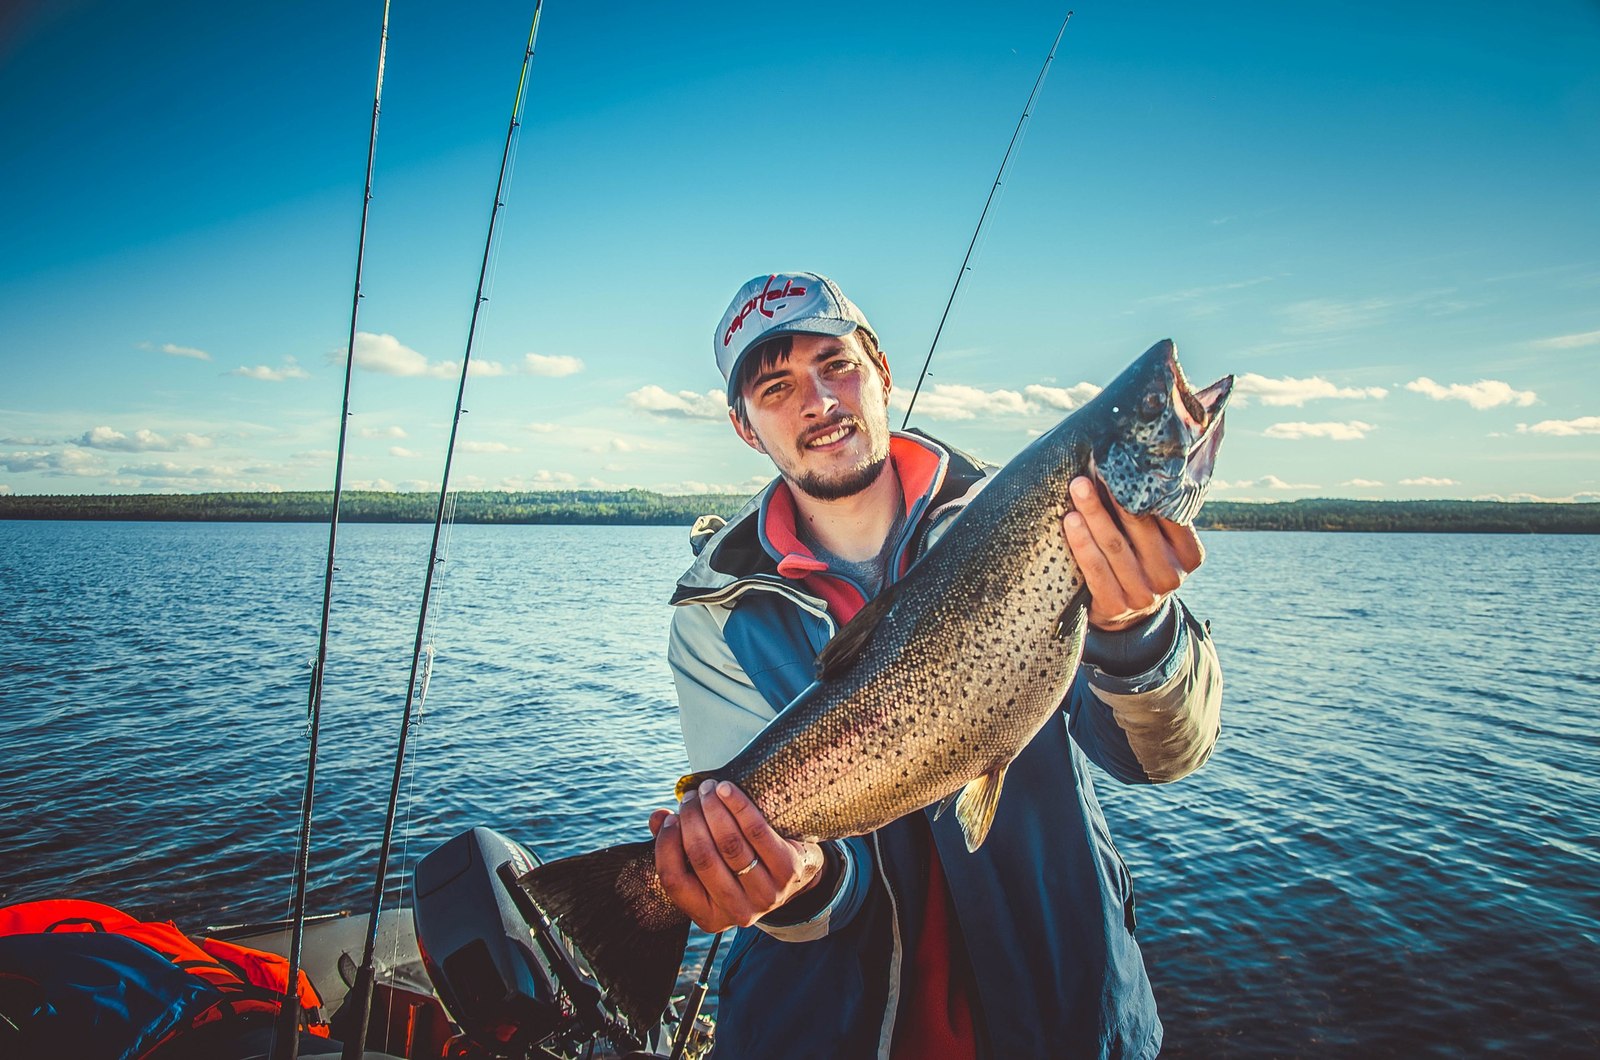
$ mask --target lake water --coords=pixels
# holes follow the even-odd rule
[[[1209,559],[1183,596],[1211,624],[1227,676],[1224,734],[1212,762],[1177,786],[1127,789],[1101,777],[1098,789],[1140,895],[1140,932],[1173,1057],[1598,1055],[1600,1027],[1600,537],[1212,533]],[[282,917],[288,908],[306,736],[305,698],[320,606],[326,527],[310,525],[0,522],[0,902],[82,896],[189,927]],[[649,809],[666,804],[683,763],[664,651],[670,586],[690,557],[680,528],[458,526],[439,580],[435,677],[412,741],[400,825],[402,867],[461,829],[487,824],[552,856],[640,835]],[[430,527],[355,524],[343,528],[325,692],[310,906],[317,911],[365,906],[404,699]]]

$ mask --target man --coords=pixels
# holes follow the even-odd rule
[[[706,931],[740,927],[721,971],[718,1054],[727,1057],[973,1058],[1153,1056],[1162,1031],[1137,945],[1132,887],[1094,796],[1087,759],[1126,783],[1177,780],[1206,760],[1218,733],[1221,679],[1207,633],[1170,594],[1203,558],[1193,529],[1109,508],[1092,481],[1073,481],[1062,532],[1092,594],[1084,657],[1059,723],[1047,723],[1012,764],[992,830],[979,850],[968,854],[953,814],[913,813],[872,834],[818,845],[782,839],[735,785],[710,782],[652,820],[660,878],[675,902]],[[994,469],[925,436],[889,432],[890,368],[863,313],[825,276],[797,273],[756,277],[738,292],[713,337],[735,431],[746,444],[771,458],[780,476],[709,541],[677,587],[669,652],[692,769],[714,768],[733,756],[811,681],[814,655],[863,604],[917,561]]]

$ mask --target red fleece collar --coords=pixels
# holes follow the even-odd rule
[[[768,544],[780,557],[777,568],[779,573],[786,578],[802,580],[813,574],[827,571],[827,565],[816,557],[800,540],[796,532],[797,511],[793,495],[787,482],[780,481],[770,493],[762,520]],[[899,477],[907,513],[922,499],[935,493],[941,484],[946,463],[940,454],[921,441],[909,436],[895,434],[890,439],[890,465]]]

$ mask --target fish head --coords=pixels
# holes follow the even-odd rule
[[[1154,345],[1093,400],[1091,440],[1094,470],[1112,497],[1128,512],[1135,515],[1155,514],[1178,523],[1189,524],[1201,507],[1212,473],[1215,456],[1223,435],[1223,416],[1234,380],[1230,374],[1198,392],[1191,388],[1177,360],[1175,344],[1168,338]]]

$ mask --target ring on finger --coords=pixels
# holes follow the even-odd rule
[[[735,871],[734,874],[737,877],[742,877],[753,871],[760,863],[760,858],[756,857],[747,865],[742,868]]]

